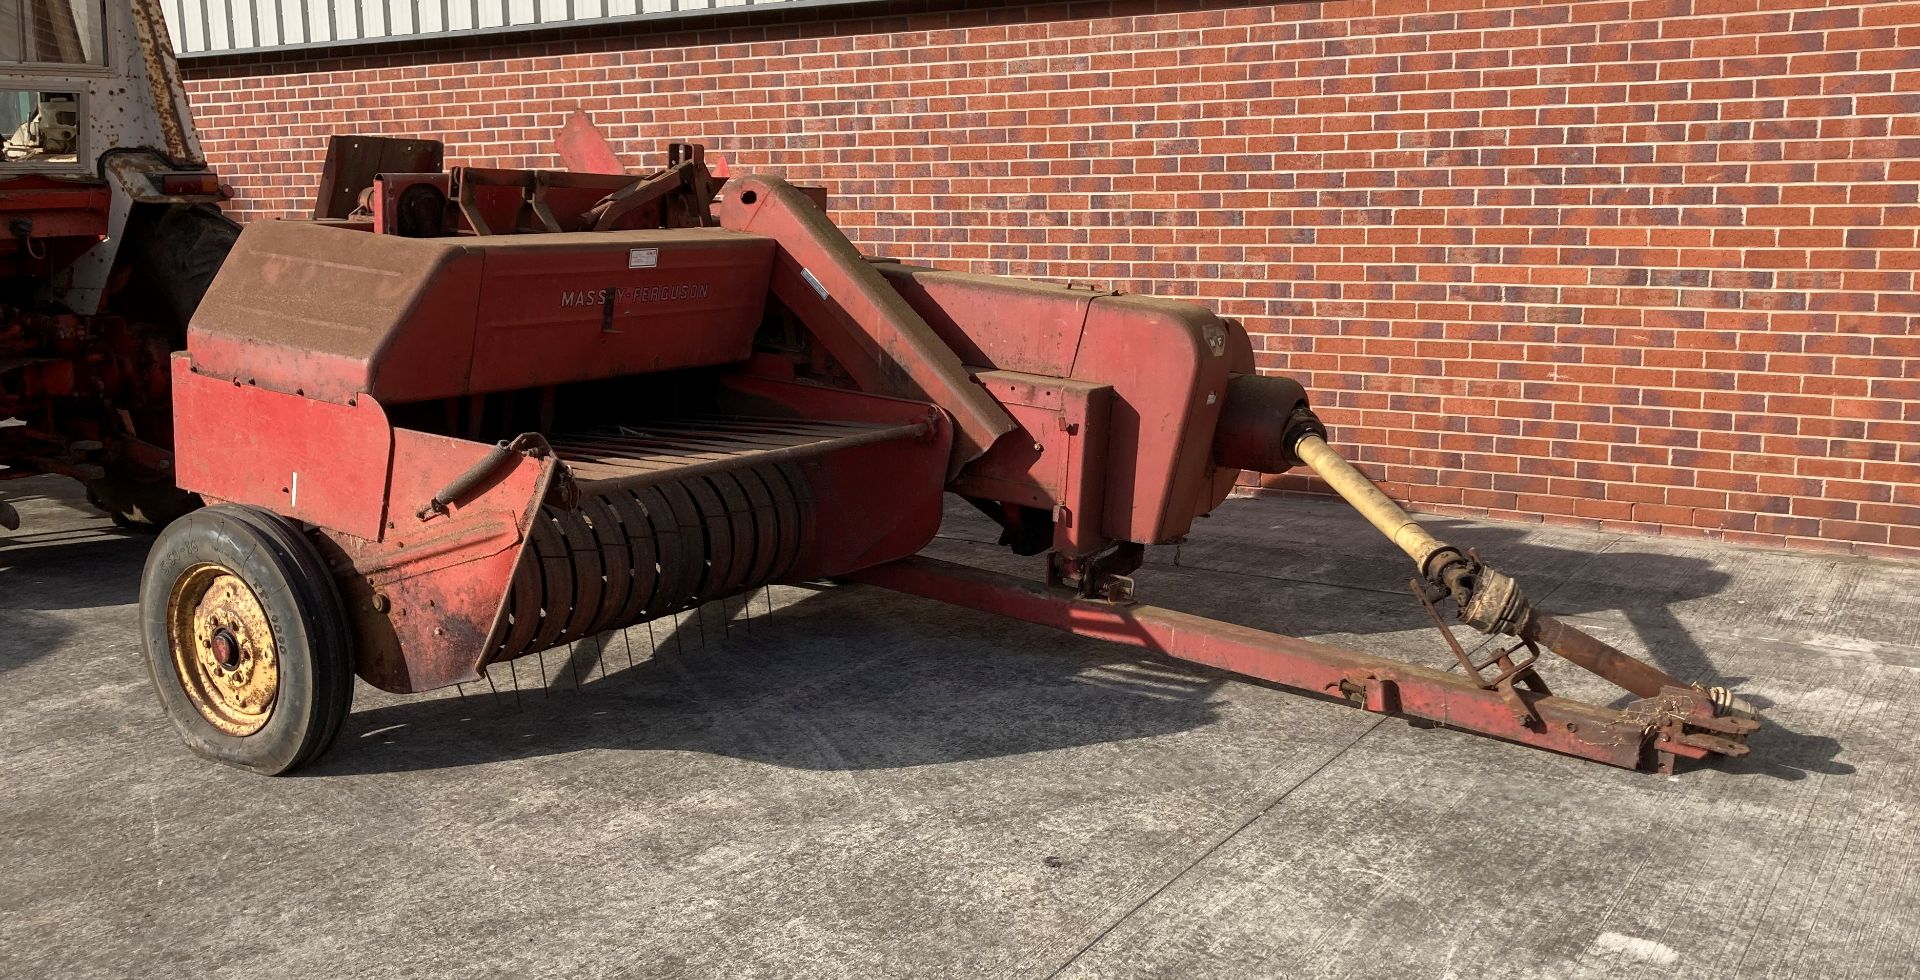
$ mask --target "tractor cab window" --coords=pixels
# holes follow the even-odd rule
[[[103,20],[104,0],[0,0],[0,62],[63,65],[105,65],[105,50]]]
[[[81,133],[80,96],[77,92],[0,90],[0,163],[49,164],[70,165],[76,163]]]

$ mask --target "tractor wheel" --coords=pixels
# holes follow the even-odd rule
[[[219,505],[192,512],[162,530],[145,565],[140,595],[140,618],[149,672],[162,707],[191,750],[205,758],[268,775],[287,773],[317,760],[331,744],[349,710],[354,679],[348,625],[337,589],[316,549],[296,527],[276,515],[249,507]]]

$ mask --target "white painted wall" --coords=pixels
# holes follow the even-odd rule
[[[842,5],[873,0],[161,0],[176,51],[186,57],[260,49],[341,44],[398,37],[424,36],[471,31],[500,31],[567,24],[662,18],[780,6]]]

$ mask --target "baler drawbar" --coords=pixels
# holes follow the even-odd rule
[[[715,177],[698,146],[675,144],[665,169],[646,175],[468,169],[371,177],[351,218],[249,224],[201,304],[172,367],[178,483],[215,503],[170,525],[156,543],[141,585],[141,620],[156,691],[177,729],[200,755],[267,774],[296,770],[324,753],[348,711],[354,675],[387,692],[421,692],[482,679],[493,665],[777,584],[833,579],[892,589],[1137,647],[1394,714],[1629,768],[1672,770],[1677,760],[1744,755],[1758,721],[1728,691],[1685,683],[1533,607],[1514,580],[1432,535],[1333,450],[1299,383],[1257,374],[1246,329],[1194,303],[918,267],[864,257],[828,217],[824,195],[768,176]],[[1147,545],[1174,542],[1229,495],[1242,471],[1273,473],[1307,466],[1413,560],[1411,590],[1460,663],[1445,672],[1140,604],[1132,582]],[[946,492],[963,497],[1001,526],[1001,544],[1046,561],[1044,585],[917,555],[938,531]],[[1548,650],[1636,696],[1617,709],[1552,695],[1535,667]],[[1498,641],[1488,657],[1461,647],[1441,610]]]

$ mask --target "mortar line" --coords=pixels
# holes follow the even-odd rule
[[[1380,716],[1314,769],[1297,780],[1267,804],[1249,817],[1115,919],[1077,950],[1064,963],[1047,975],[1048,980],[1055,980],[1082,958],[1116,929],[1151,904],[1175,884],[1242,834],[1253,824],[1273,810],[1299,788],[1319,775],[1392,716]]]

